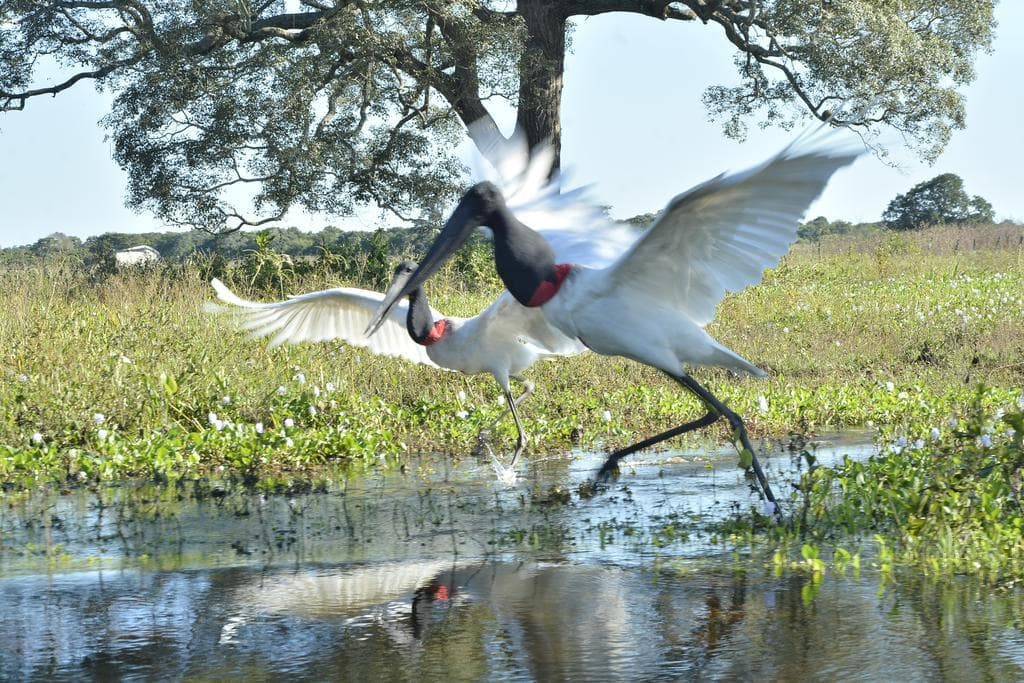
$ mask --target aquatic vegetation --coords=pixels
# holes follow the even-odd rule
[[[814,468],[803,478],[806,496],[801,522],[802,531],[817,538],[832,539],[872,532],[879,549],[880,563],[914,564],[931,573],[974,573],[994,581],[1020,581],[1024,576],[1024,411],[1019,406],[987,409],[986,392],[982,387],[972,405],[939,428],[918,420],[902,428],[899,437],[890,431],[882,432],[882,452],[864,462],[847,460],[835,468]]]
[[[937,576],[970,575],[985,582],[1009,586],[1024,582],[1024,396],[1011,397],[980,386],[971,401],[943,419],[907,417],[901,424],[884,426],[877,435],[878,453],[864,460],[847,457],[834,466],[820,465],[809,449],[797,455],[807,464],[787,505],[791,516],[784,525],[773,525],[760,515],[742,511],[714,526],[721,540],[756,556],[772,552],[771,562],[777,573],[800,572],[818,575],[831,571],[840,574],[865,567],[877,572],[884,581],[900,581],[907,573]]]
[[[504,407],[487,379],[437,372],[328,343],[268,349],[200,310],[212,297],[203,263],[168,264],[153,274],[117,274],[97,280],[74,263],[43,261],[5,269],[0,291],[0,481],[73,483],[129,477],[312,478],[345,466],[366,467],[414,450],[467,455]],[[1013,403],[1024,384],[1024,274],[1016,239],[996,249],[964,250],[955,242],[970,235],[939,230],[900,238],[900,245],[836,240],[798,247],[755,288],[725,299],[711,332],[771,373],[768,380],[737,379],[719,371],[701,371],[700,380],[744,417],[753,435],[774,437],[865,425],[883,434],[930,442],[932,426],[948,437],[945,419],[972,403],[979,381],[990,387],[981,399],[988,410]],[[634,363],[586,355],[537,365],[528,373],[539,387],[521,415],[531,438],[527,454],[548,453],[576,446],[607,449],[630,443],[700,411],[700,406],[659,375]],[[463,316],[476,313],[499,293],[496,278],[471,292],[456,263],[429,286],[438,307]],[[338,282],[330,271],[298,266],[289,287],[302,291],[359,282]],[[489,441],[499,458],[516,443],[511,423],[492,428]],[[279,298],[279,286],[254,292],[226,266],[218,274],[250,298]],[[725,441],[728,431],[721,425],[692,438]]]

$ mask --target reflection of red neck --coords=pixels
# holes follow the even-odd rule
[[[427,336],[423,339],[422,346],[428,346],[434,344],[444,336],[448,330],[449,323],[446,319],[442,319],[435,322]]]
[[[572,264],[564,263],[554,265],[555,273],[555,281],[543,280],[537,287],[527,305],[527,306],[532,307],[540,306],[550,300],[558,291],[562,285],[566,277],[573,267]]]

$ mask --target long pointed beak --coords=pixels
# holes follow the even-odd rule
[[[483,224],[483,203],[479,195],[471,190],[465,194],[417,269],[401,287],[393,281],[375,315],[366,329],[366,336],[374,334],[389,314],[396,303],[425,283],[466,241],[475,229]]]

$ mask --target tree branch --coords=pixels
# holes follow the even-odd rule
[[[563,12],[565,17],[576,16],[593,16],[613,12],[623,12],[641,14],[664,20],[668,19],[690,21],[698,19],[698,15],[690,9],[681,9],[674,6],[673,0],[570,0],[562,3]]]
[[[29,98],[44,95],[55,95],[70,88],[82,79],[101,79],[119,69],[132,66],[141,60],[141,55],[136,55],[129,59],[117,61],[95,70],[79,72],[63,82],[51,87],[32,89],[20,92],[8,92],[0,89],[0,112],[9,111],[23,110],[26,102]]]

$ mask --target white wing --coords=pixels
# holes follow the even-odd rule
[[[408,301],[401,301],[393,310],[378,332],[368,339],[363,332],[385,296],[381,293],[355,288],[337,288],[293,296],[284,302],[260,303],[243,300],[230,291],[221,281],[215,279],[210,282],[221,301],[236,307],[232,309],[212,303],[206,305],[207,310],[219,312],[230,311],[241,319],[240,327],[250,331],[253,338],[275,334],[269,343],[271,347],[284,343],[317,342],[333,340],[342,340],[353,346],[365,347],[378,354],[396,356],[438,368],[427,355],[425,347],[415,343],[408,334],[406,326]],[[432,309],[435,319],[445,317]]]
[[[539,307],[529,308],[522,305],[506,290],[486,309],[479,314],[480,322],[490,333],[527,343],[540,356],[573,355],[586,351],[586,347],[577,340],[569,338],[550,325]]]
[[[799,139],[761,166],[737,173],[719,176],[675,197],[642,235],[641,239],[608,270],[608,287],[634,289],[633,297],[648,298],[678,309],[702,327],[711,321],[726,291],[738,291],[760,281],[764,270],[777,264],[797,236],[797,224],[811,203],[820,195],[834,171],[853,162],[864,149],[849,145],[826,144],[835,137],[827,133]]]
[[[634,227],[612,221],[601,206],[589,196],[589,187],[577,188],[562,192],[564,177],[560,172],[550,175],[554,156],[550,145],[540,144],[530,151],[523,132],[518,128],[506,142],[494,146],[489,163],[478,155],[474,157],[474,174],[477,180],[489,180],[498,186],[509,208],[518,220],[542,234],[553,248],[557,261],[600,268],[610,265],[638,240],[642,232]],[[475,126],[470,125],[471,135]]]

